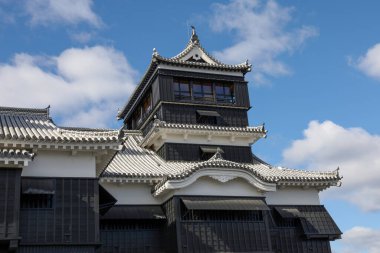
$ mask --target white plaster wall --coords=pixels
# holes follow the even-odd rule
[[[90,152],[79,152],[75,155],[72,155],[71,152],[57,151],[41,151],[39,150],[36,156],[32,162],[30,162],[29,166],[25,167],[22,172],[22,176],[50,177],[81,177],[96,178],[96,165],[95,156]]]
[[[258,197],[262,197],[263,195],[262,193],[258,192],[256,188],[243,179],[237,178],[224,183],[218,181],[209,177],[200,178],[192,184],[187,187],[173,191],[173,195],[202,195],[209,196],[207,195],[216,196],[241,196]]]
[[[170,134],[170,133],[165,135],[165,139],[160,138],[156,140],[154,144],[156,146],[154,147],[159,147],[165,143],[163,142],[170,143],[179,143],[190,144],[213,145],[219,145],[242,146],[250,146],[250,145],[253,141],[252,137],[237,137],[232,141],[230,137],[228,136],[220,136],[216,135],[211,137],[211,139],[210,139],[205,135],[193,135],[190,133],[186,139],[185,139],[183,135],[175,134]]]
[[[269,192],[265,193],[266,198],[266,202],[270,205],[320,205],[320,201],[318,193],[318,190],[314,189],[306,189],[293,187],[291,188],[278,189],[276,192]]]
[[[117,199],[117,204],[120,205],[124,204],[133,205],[154,205],[162,203],[161,199],[153,197],[151,193],[151,188],[153,187],[148,184],[138,183],[121,184],[117,183],[111,183],[101,182],[100,184],[111,194]]]

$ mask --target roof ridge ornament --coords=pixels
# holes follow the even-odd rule
[[[196,35],[196,31],[195,26],[191,25],[192,33],[190,40],[191,42],[195,44],[199,44],[199,39],[197,33]]]
[[[156,48],[153,48],[153,52],[152,56],[157,57],[155,56],[159,56],[159,54]]]

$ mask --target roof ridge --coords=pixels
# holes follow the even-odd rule
[[[163,121],[159,121],[158,126],[163,127],[179,127],[177,126],[192,128],[206,129],[217,130],[226,130],[224,131],[233,130],[251,130],[253,131],[266,133],[267,132],[265,129],[264,125],[256,126],[236,127],[238,126],[222,126],[210,125],[194,124],[178,123],[174,123]]]
[[[313,170],[300,169],[296,169],[280,166],[272,166],[272,168],[273,168],[285,171],[292,171],[306,173],[312,174],[327,175],[339,175],[339,168],[332,171]]]
[[[153,52],[153,58],[174,63],[185,63],[189,65],[204,66],[220,67],[229,68],[240,70],[244,70],[247,72],[251,71],[252,65],[247,61],[237,64],[228,64],[224,63],[217,59],[208,52],[201,44],[199,38],[197,34],[194,26],[191,26],[192,30],[192,34],[185,48],[181,52],[176,55],[172,57],[165,57],[160,55],[154,47]],[[180,60],[185,56],[190,53],[193,48],[197,47],[203,54],[204,54],[214,63],[204,62],[191,62]]]
[[[65,130],[73,131],[86,132],[91,132],[95,131],[100,132],[107,132],[120,131],[117,129],[102,128],[98,128],[80,127],[71,127],[61,126],[57,126],[58,129]]]
[[[49,117],[50,104],[48,107],[44,108],[36,108],[18,107],[14,107],[0,106],[0,114],[40,114],[46,117],[46,118],[50,118]]]

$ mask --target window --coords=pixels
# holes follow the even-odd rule
[[[148,114],[152,109],[152,97],[151,93],[148,93],[148,94],[144,99],[142,104],[142,108],[144,116]]]
[[[142,119],[141,110],[141,106],[139,106],[135,111],[132,118],[132,125],[133,129],[137,127],[141,121]]]
[[[190,82],[186,80],[174,80],[174,95],[176,100],[190,100],[191,98]]]
[[[194,100],[203,101],[212,101],[214,100],[213,91],[213,87],[211,83],[194,82],[192,86]]]
[[[210,125],[217,125],[218,123],[218,119],[220,116],[219,112],[213,111],[197,110],[197,123],[201,124]]]
[[[232,84],[216,84],[215,86],[216,100],[217,102],[226,103],[235,103],[234,89],[234,85]]]
[[[203,101],[207,101],[221,103],[235,103],[234,87],[234,83],[215,83],[210,80],[195,80],[177,79],[175,78],[173,82],[174,96],[175,100],[186,100]]]

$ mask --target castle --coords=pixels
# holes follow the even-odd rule
[[[0,252],[74,252],[78,253],[113,252],[232,252],[331,253],[330,241],[341,238],[341,232],[319,199],[319,192],[333,186],[339,186],[341,178],[337,170],[329,172],[302,171],[272,166],[253,155],[251,145],[268,134],[264,126],[249,126],[247,113],[250,108],[247,82],[244,75],[253,67],[247,62],[235,65],[224,64],[213,57],[203,48],[194,28],[185,50],[170,58],[163,57],[155,49],[148,68],[129,100],[116,116],[125,123],[121,130],[58,127],[49,116],[49,108],[41,109],[0,107]]]

